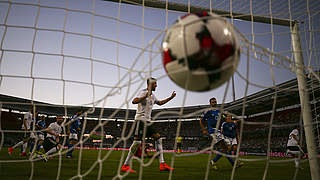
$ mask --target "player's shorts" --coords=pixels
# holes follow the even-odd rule
[[[30,138],[32,139],[36,139],[37,135],[36,132],[30,132]]]
[[[142,139],[144,131],[146,121],[136,120],[135,129],[135,134],[134,132],[135,137],[140,138],[138,139]],[[150,125],[147,123],[146,129],[146,133],[145,137],[147,138],[152,137],[153,134],[157,133],[154,127],[154,124]]]
[[[45,138],[44,139],[44,134],[40,133],[38,135],[37,133],[38,139],[39,140],[44,140]]]
[[[210,134],[211,139],[212,137],[213,143],[214,145],[221,141],[221,140],[225,140],[224,139],[223,133],[222,135],[218,130],[217,132]]]
[[[18,132],[16,136],[17,140],[24,140],[26,137],[25,133],[26,135],[26,132],[22,132],[25,130],[21,130],[19,133]]]
[[[287,146],[287,154],[299,155],[301,153],[299,147],[297,146]]]
[[[77,133],[70,133],[69,136],[69,140],[76,140],[77,142],[78,138],[78,137]]]
[[[24,133],[24,139],[28,138],[35,139],[36,137],[36,132],[33,132],[29,130],[25,132]]]
[[[182,143],[177,143],[177,147],[181,149],[182,147]]]
[[[29,138],[30,136],[30,131],[26,131],[23,133],[23,138],[26,139],[24,138]]]
[[[237,145],[237,139],[236,138],[232,138],[224,136],[224,139],[227,144],[227,145],[234,146],[232,145]]]
[[[43,145],[45,152],[47,152],[51,149],[58,146],[59,143],[55,141],[52,137],[46,137],[43,143]]]

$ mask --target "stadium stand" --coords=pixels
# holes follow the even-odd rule
[[[290,124],[298,124],[301,120],[298,91],[281,92],[277,92],[270,88],[251,95],[246,98],[247,107],[243,119],[246,122],[243,127],[243,133],[241,145],[241,151],[254,152],[266,152],[266,147],[270,124],[272,107],[273,103],[272,98],[275,93],[279,94],[278,95],[276,112],[273,121],[271,144],[271,151],[284,151],[288,134],[293,126],[280,126]],[[164,112],[179,112],[181,108],[166,108],[153,110],[152,116],[154,117],[159,113],[165,113],[157,118],[157,129],[161,134],[163,138],[163,145],[165,149],[173,149],[175,141],[177,126],[180,119],[181,121],[180,137],[183,137],[183,150],[200,150],[204,148],[208,145],[208,137],[203,136],[200,130],[199,122],[199,118],[208,105],[196,106],[185,107],[182,115],[168,115]],[[69,117],[76,113],[79,109],[88,110],[88,107],[64,106],[55,105],[4,95],[0,95],[0,102],[2,103],[1,120],[1,130],[17,130],[21,128],[21,120],[23,116],[22,112],[26,112],[29,108],[31,104],[36,105],[39,112],[48,116],[65,115]],[[128,119],[126,128],[124,134],[127,135],[130,129],[135,114],[135,110],[104,108],[101,116],[102,108],[96,108],[93,112],[88,114],[86,126],[84,133],[88,135],[98,124],[98,119],[102,119],[103,122],[108,121],[104,126],[96,129],[97,134],[107,135],[113,138],[104,139],[102,143],[104,147],[112,147],[116,140],[120,138],[123,130],[125,121],[123,119],[127,114]],[[224,110],[236,114],[241,115],[244,98],[239,100],[224,104]],[[4,146],[12,145],[14,137],[16,133],[6,132],[5,137]],[[294,79],[278,85],[279,89],[283,88],[296,87],[297,85],[296,79]],[[313,114],[317,114],[318,106],[317,99],[319,94],[313,94],[314,103],[312,105]],[[100,146],[99,142],[93,142],[94,138],[90,136],[89,141],[85,142],[83,146]],[[116,147],[121,147],[128,148],[131,138],[128,143],[121,142]],[[250,124],[250,122],[265,122],[262,124]],[[47,124],[55,120],[49,117]],[[199,112],[191,116],[190,113]],[[117,110],[117,114],[111,114]],[[320,132],[319,126],[316,132]],[[319,118],[315,115],[314,118]]]

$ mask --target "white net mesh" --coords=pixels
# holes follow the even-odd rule
[[[140,89],[145,88],[146,80],[150,76],[158,78],[159,87],[156,96],[161,99],[169,96],[172,90],[177,90],[177,97],[162,109],[154,109],[153,118],[159,121],[158,130],[164,132],[163,147],[168,151],[177,149],[176,135],[184,137],[184,154],[171,153],[166,159],[168,164],[175,167],[178,173],[171,171],[163,178],[168,179],[183,177],[178,175],[179,163],[180,158],[200,157],[210,149],[210,142],[202,140],[202,135],[199,131],[199,117],[207,108],[208,100],[213,96],[217,98],[223,112],[231,113],[242,122],[239,128],[241,133],[237,153],[233,158],[240,159],[252,167],[258,167],[257,162],[264,162],[261,169],[259,179],[273,178],[274,164],[286,164],[282,167],[293,169],[292,179],[316,177],[309,166],[303,171],[287,166],[294,163],[292,158],[274,158],[273,156],[284,156],[288,135],[294,126],[312,127],[313,141],[313,149],[319,154],[320,127],[318,118],[319,82],[319,28],[320,5],[316,0],[302,1],[252,1],[174,0],[164,1],[153,0],[143,1],[138,0],[126,1],[86,1],[12,0],[8,1],[0,0],[0,62],[1,122],[0,130],[1,134],[0,159],[1,167],[9,171],[4,176],[9,178],[16,177],[13,166],[21,164],[30,167],[27,176],[31,179],[38,179],[39,159],[23,158],[7,155],[7,149],[18,141],[18,137],[25,132],[21,129],[21,112],[26,112],[30,105],[34,105],[40,113],[47,117],[48,122],[53,122],[56,115],[73,116],[80,107],[85,108],[79,139],[76,160],[69,174],[64,172],[66,149],[56,152],[55,171],[55,179],[74,179],[87,177],[94,179],[108,178],[113,179],[131,178],[127,175],[119,172],[128,151],[122,151],[119,156],[114,157],[115,148],[129,148],[132,142],[132,123],[135,106],[130,103]],[[200,10],[212,11],[230,19],[236,28],[241,48],[241,57],[239,66],[232,80],[219,88],[208,92],[198,93],[183,90],[170,81],[162,67],[161,52],[161,41],[166,30],[180,15]],[[294,24],[299,27],[301,50],[305,65],[304,72],[298,74],[306,78],[306,86],[300,90],[309,93],[312,119],[312,124],[303,122],[297,77],[297,67],[292,35]],[[205,167],[199,169],[201,176],[190,173],[198,179],[217,178],[217,174],[213,173],[209,161],[215,155],[209,154],[202,163]],[[152,177],[157,178],[158,174],[147,169],[154,163],[156,155],[151,160],[143,163],[137,158],[139,165],[139,172],[134,178]],[[234,179],[242,178],[235,168],[228,168],[227,178]],[[301,131],[301,143],[305,152],[311,153],[304,135],[308,132]],[[96,145],[99,149],[97,155],[92,158],[85,149]],[[313,157],[300,162],[307,164],[317,157]],[[69,138],[63,138],[61,143],[65,145]],[[83,161],[94,158],[87,164]],[[96,138],[92,138],[92,134],[98,134]],[[105,138],[106,133],[113,138]],[[111,148],[106,151],[102,148]],[[116,167],[111,170],[107,167]]]

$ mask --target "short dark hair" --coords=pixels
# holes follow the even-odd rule
[[[148,86],[151,81],[156,81],[158,80],[152,77],[151,77],[147,79],[147,84]]]
[[[214,100],[212,99],[217,100],[215,99],[217,98],[214,97],[210,98],[209,102],[210,104],[211,100]]]

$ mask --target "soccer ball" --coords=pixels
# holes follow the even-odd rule
[[[163,65],[169,77],[179,86],[188,90],[195,91],[207,91],[218,87],[227,81],[232,76],[238,65],[240,54],[240,50],[237,38],[232,25],[225,19],[213,13],[202,12],[200,13],[190,13],[180,18],[167,30],[162,43],[162,51]]]

